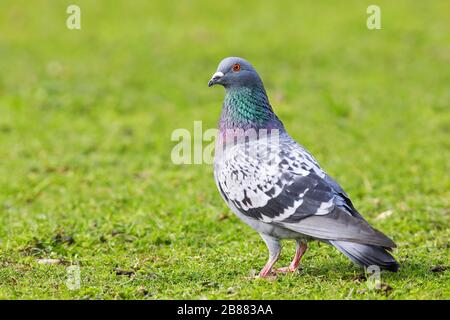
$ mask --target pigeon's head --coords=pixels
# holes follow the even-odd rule
[[[229,57],[224,59],[220,62],[216,72],[214,73],[212,77],[208,83],[209,88],[210,87],[216,84],[220,84],[226,88],[239,87],[250,87],[262,85],[262,81],[256,71],[253,67],[249,62],[242,58],[236,57]]]

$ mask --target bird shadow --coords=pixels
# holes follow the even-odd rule
[[[319,276],[332,275],[337,276],[342,280],[362,281],[367,279],[368,275],[366,269],[357,266],[351,263],[345,262],[340,262],[330,261],[317,266],[303,266],[299,269],[297,274],[298,276],[305,275],[316,277]],[[400,267],[397,272],[382,271],[384,278],[394,280],[399,279],[403,279],[407,277],[421,278],[432,277],[438,277],[445,272],[450,272],[450,267],[446,265],[434,265],[430,263],[426,263],[409,261],[399,261]]]

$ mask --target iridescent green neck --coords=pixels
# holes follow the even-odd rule
[[[252,128],[257,129],[268,128],[266,129],[279,128],[284,128],[281,122],[274,113],[270,104],[264,88],[261,86],[255,86],[251,88],[243,87],[227,88],[220,120],[219,125],[219,130],[233,129],[237,128],[248,129]]]

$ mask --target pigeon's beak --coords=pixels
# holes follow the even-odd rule
[[[218,83],[219,83],[220,79],[225,75],[221,72],[219,71],[215,73],[214,73],[212,77],[211,78],[208,83],[208,87],[210,87]]]

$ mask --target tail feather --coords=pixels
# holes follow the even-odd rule
[[[399,265],[386,248],[379,246],[363,244],[352,242],[331,240],[329,242],[345,255],[349,258],[355,263],[361,266],[367,267],[371,265],[376,265],[383,269],[395,272],[399,269]]]

